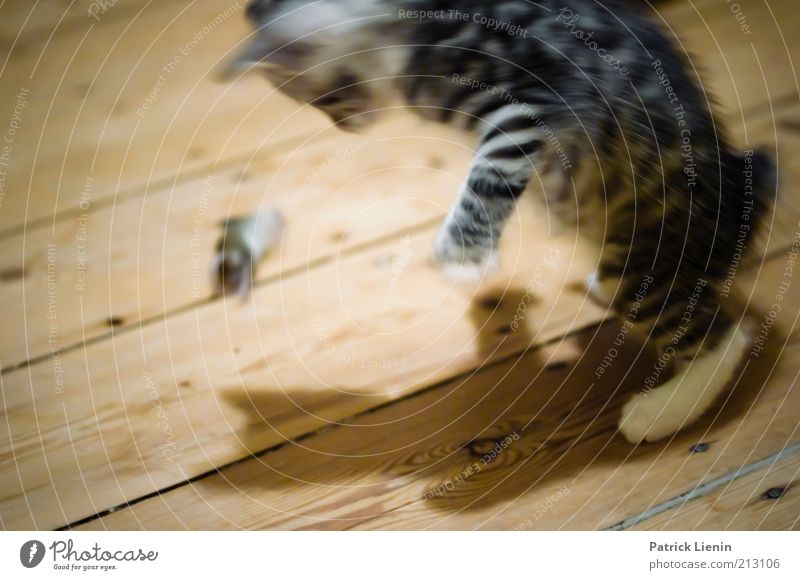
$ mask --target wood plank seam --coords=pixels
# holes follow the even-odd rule
[[[712,530],[718,531],[737,530],[796,530],[799,520],[797,486],[800,469],[800,455],[795,455],[766,468],[728,483],[705,498],[688,504],[686,508],[680,506],[647,520],[631,529],[656,531],[665,529],[693,531]]]
[[[99,197],[92,202],[91,212],[113,205],[116,199],[121,197],[125,198],[144,195],[154,183],[157,189],[170,185],[181,185],[198,177],[208,171],[197,167],[182,172],[170,177],[166,177],[147,183],[135,186],[114,196]],[[4,229],[0,228],[0,240],[22,233],[31,228],[37,228],[78,217],[83,211],[77,206],[58,211],[53,220],[50,216],[33,219]],[[796,103],[798,94],[780,95],[769,102],[771,114],[773,118],[777,112]],[[255,151],[249,151],[214,163],[214,167],[224,170],[232,169],[251,157]],[[763,108],[763,103],[752,103],[741,107],[739,111],[744,118],[751,112],[755,114]],[[278,148],[282,148],[294,142],[305,140],[309,136],[300,136],[278,142]]]
[[[624,530],[644,521],[649,518],[707,495],[719,488],[739,478],[762,469],[771,467],[781,460],[800,453],[800,442],[734,471],[699,485],[691,490],[684,493],[606,528],[606,531],[619,531]]]
[[[443,379],[398,399],[387,401],[341,419],[337,422],[344,424],[393,405],[422,396],[447,385],[502,365],[535,351],[599,327],[606,323],[604,319],[567,332],[564,334],[511,353],[496,360]],[[337,428],[335,423],[302,434],[294,438],[247,455],[197,475],[99,512],[55,529],[55,531],[65,531],[101,518],[120,509],[127,508],[182,487],[197,482],[252,459],[257,459],[291,444],[297,443]]]
[[[579,442],[584,443],[593,439],[600,438],[604,435],[616,433],[617,429],[615,425],[606,428],[598,430]],[[385,513],[377,516],[382,518],[391,513],[411,506],[418,503],[423,500],[416,498],[407,502],[389,509]],[[361,527],[367,522],[375,518],[369,518],[362,521],[356,521],[342,529],[346,530],[352,530]],[[564,453],[568,453],[576,445],[573,442]],[[546,441],[536,450],[539,451],[546,446]],[[561,338],[567,338],[573,334],[570,333]],[[583,330],[588,330],[592,326],[588,326]],[[590,422],[597,418],[595,415]],[[611,440],[611,439],[606,443],[606,447]],[[519,467],[524,466],[524,461]]]
[[[665,508],[666,509],[671,509],[671,507],[662,507],[666,504],[669,504],[675,500],[686,497],[691,493],[691,491],[679,495],[666,501],[656,505],[652,506],[647,509],[640,512],[639,516],[635,516],[622,521],[605,529],[612,530],[617,530],[624,529],[631,526],[635,525],[640,522],[648,518],[663,512]],[[738,384],[745,372],[750,361],[749,358],[745,363],[743,367],[739,372],[739,376],[737,379],[736,384],[732,387],[727,396],[722,406],[718,411],[714,419],[715,420],[718,418],[721,412],[721,408],[725,406],[732,395]],[[769,375],[762,386],[762,391],[768,382],[780,358],[779,356],[775,361]],[[776,257],[786,250],[782,250],[774,251],[770,253],[771,256]],[[616,507],[619,507],[625,500],[628,494],[625,494],[619,501]],[[792,337],[786,337],[786,340],[783,345],[782,351],[790,341]],[[797,316],[793,324],[792,323],[792,328],[795,328],[797,323]],[[763,266],[764,263],[768,261],[768,258],[765,258],[759,266]],[[685,500],[687,502],[692,500],[696,497],[692,496]],[[710,490],[710,491],[703,493],[702,496],[706,495],[714,490]],[[703,439],[708,432],[708,429],[704,435],[700,438]],[[669,485],[670,481],[666,483],[665,488]],[[635,520],[636,517],[640,518],[639,520]],[[709,469],[713,468],[713,465],[709,468]],[[653,513],[650,512],[654,509]],[[700,498],[701,496],[695,496]],[[633,520],[630,523],[629,520]],[[736,477],[739,478],[738,474]]]
[[[323,429],[318,431],[318,433],[322,433],[324,431],[328,431],[333,429],[325,428]],[[383,405],[383,407],[386,407],[393,406],[393,403],[391,403]],[[393,508],[387,511],[387,513],[397,511],[394,507]],[[362,520],[361,523],[363,523],[363,521],[369,521],[367,520],[372,519],[374,518],[369,518],[366,520]],[[592,326],[587,324],[586,328],[590,328]],[[365,412],[374,412],[374,410],[369,410]],[[382,516],[386,514],[382,514],[381,516],[375,516],[378,517],[384,517]],[[409,502],[405,502],[407,503],[403,505],[408,505]],[[604,430],[608,432],[608,429]],[[531,350],[535,350],[533,349],[528,349]]]
[[[248,164],[256,155],[272,152],[280,152],[303,145],[307,145],[312,139],[316,143],[334,139],[337,134],[330,132],[323,132],[316,130],[304,134],[278,141],[268,147],[260,147],[216,161],[211,165],[197,166],[166,177],[156,179],[122,190],[110,195],[100,196],[93,200],[88,210],[89,215],[113,206],[118,203],[146,195],[150,197],[173,191],[177,187],[186,185],[207,175],[212,169],[219,173],[235,170]],[[70,219],[76,219],[88,211],[79,206],[61,209],[53,216],[46,216],[31,219],[19,224],[0,229],[0,240],[26,234],[33,229],[51,228]]]
[[[742,378],[743,378],[752,359],[748,358],[745,363],[739,371],[737,379],[729,389],[724,401],[720,405],[713,419],[712,423],[719,419],[722,410],[728,403],[736,390]],[[757,396],[757,397],[761,395],[769,382],[780,360],[780,355],[778,355],[775,360],[769,374],[765,379]],[[785,340],[781,348],[781,355],[786,348],[786,346],[792,342],[790,334]],[[618,507],[623,504],[628,495],[627,493],[620,498],[616,507]],[[709,433],[711,427],[710,425],[700,438],[702,441]],[[672,481],[671,477],[664,486],[664,490],[668,487]],[[797,316],[792,324],[792,328],[796,328],[797,322]],[[752,410],[752,406],[745,416],[745,420],[747,416]],[[749,454],[744,460],[746,463],[750,458]],[[709,467],[709,471],[714,468],[715,463]],[[794,385],[797,379],[797,374],[792,383]],[[644,510],[640,513],[646,513],[650,508]],[[673,438],[678,435],[676,433]]]
[[[764,521],[772,514],[778,504],[776,501],[770,507],[764,515],[762,519],[754,529],[759,530]],[[770,474],[770,468],[777,464],[774,464],[765,469],[758,483],[758,487],[760,487],[769,474]],[[735,521],[746,507],[746,503],[742,503],[736,513],[730,518],[730,522]],[[794,481],[800,472],[800,467],[797,468],[789,481]],[[800,518],[800,513],[791,527],[794,528]],[[728,531],[730,524],[727,524],[723,531]],[[712,506],[712,508],[715,506],[718,498]],[[723,495],[727,489],[726,485],[726,489],[722,491]],[[784,493],[790,486],[784,489]]]
[[[638,521],[631,524],[633,526],[637,525],[659,514],[672,509],[679,509],[689,503],[718,490],[723,495],[725,490],[719,488],[723,486],[728,487],[734,481],[740,478],[748,475],[754,471],[759,471],[763,469],[766,473],[781,460],[785,457],[791,457],[795,452],[791,452],[785,455],[780,455],[783,453],[794,448],[795,446],[799,444],[787,448],[785,444],[781,450],[771,455],[767,458],[775,456],[774,462],[765,468],[763,466],[764,459],[758,461],[753,464],[748,464],[726,475],[735,475],[726,481],[719,481],[719,484],[712,489],[708,490],[708,492],[702,494],[694,497],[687,497],[683,502],[652,514],[649,513],[651,509],[654,509],[659,506],[652,506],[646,510],[644,510],[639,514],[649,514],[645,517],[641,517]],[[765,380],[764,384],[759,392],[759,396],[760,396],[764,388],[771,378],[776,366],[780,360],[780,357],[783,353],[787,344],[791,343],[791,336],[786,339],[781,352],[776,359],[773,365],[773,367],[768,376]],[[794,428],[789,436],[788,435],[787,441],[791,439],[795,434],[800,426],[800,425]],[[689,491],[687,494],[682,494],[664,502],[668,503],[683,496],[688,495]],[[775,413],[776,414],[779,412],[781,407],[785,404],[786,398],[783,399]],[[799,370],[792,382],[793,387],[796,383],[797,379],[800,374]],[[796,317],[794,322],[791,328],[796,328],[798,318]],[[730,397],[731,393],[728,394],[725,404]],[[745,369],[743,369],[739,379],[742,377]],[[717,480],[721,480],[727,476],[722,476]],[[734,515],[731,519],[732,521],[738,516]],[[755,466],[757,464],[761,465],[761,467]],[[713,463],[712,465],[709,469],[713,468]],[[746,420],[747,416],[742,420]],[[753,466],[753,470],[749,468]],[[747,363],[751,362],[748,359]],[[748,409],[748,414],[751,412]],[[718,412],[715,421],[719,414]],[[741,471],[746,469],[747,471]]]
[[[792,342],[792,336],[791,334],[785,338],[784,342],[781,348],[781,352],[776,358],[771,369],[769,374],[764,381],[759,392],[759,396],[763,391],[763,390],[769,382],[780,360],[781,356],[785,350],[787,345]],[[724,407],[730,399],[739,382],[742,378],[748,366],[752,359],[748,358],[743,366],[740,370],[736,382],[733,387],[729,391],[724,402],[722,406]],[[652,506],[647,509],[642,511],[641,514],[649,514],[650,509],[655,509],[664,504],[659,504],[656,506]],[[794,329],[797,327],[798,317],[800,317],[800,312],[793,322],[790,328]],[[606,529],[623,529],[614,527],[620,525],[628,520],[624,520],[624,521],[614,525]],[[792,386],[796,383],[798,376],[800,373],[799,371],[792,382]],[[687,492],[671,499],[674,499],[686,496],[686,495],[691,492]],[[720,408],[714,418],[715,422],[719,416],[721,412],[721,408]],[[649,515],[645,519],[662,512],[659,511]],[[627,493],[619,502],[620,504],[624,501],[627,496]],[[744,418],[746,418],[752,410],[752,406],[748,411]],[[708,429],[703,435],[704,438],[708,433]],[[688,502],[695,498],[693,497],[686,500]],[[749,460],[749,454],[745,459],[745,461]],[[669,500],[663,503],[668,503],[673,500]],[[665,488],[669,485],[669,481],[665,486]],[[713,463],[709,470],[714,467]],[[793,434],[798,429],[794,429]],[[736,476],[734,479],[738,478],[740,476]],[[636,521],[634,523],[630,525],[635,525]],[[701,495],[708,495],[705,493]],[[752,298],[752,294],[751,296],[748,298]],[[783,405],[783,402],[780,404]],[[786,251],[784,248],[784,252]]]
[[[341,258],[353,256],[368,250],[387,245],[400,239],[407,235],[417,234],[434,228],[441,222],[441,218],[437,217],[380,237],[365,241],[344,249],[335,255],[322,256],[305,263],[281,271],[261,279],[253,281],[253,289],[258,288],[274,282],[275,283],[306,273],[311,269],[319,268]],[[116,330],[111,326],[109,332],[67,346],[0,369],[0,376],[22,369],[51,360],[55,353],[61,356],[70,352],[95,344],[122,334],[142,329],[147,326],[161,322],[174,315],[179,315],[210,304],[222,299],[219,295],[211,295],[206,297],[146,318]]]
[[[784,254],[789,246],[785,247],[787,248],[782,248],[769,253],[768,255],[769,257],[765,256],[759,264],[758,262],[749,264],[746,263],[742,265],[746,271],[749,268],[759,267],[759,268],[763,267],[765,263],[769,261],[773,258],[776,258]],[[748,360],[740,371],[737,381],[741,379],[750,361]],[[418,502],[418,500],[412,500],[399,507],[406,507]],[[725,403],[723,403],[723,407],[731,397],[735,388],[734,386],[730,392],[729,392],[727,397]],[[786,344],[787,344],[791,341],[791,337],[787,337],[782,348],[785,348]],[[360,526],[364,522],[357,522],[351,527],[356,527]],[[762,385],[762,390],[767,383],[772,374],[772,370],[769,377],[765,381],[764,385]],[[796,328],[797,316],[792,326],[792,328]],[[715,417],[715,421],[718,418],[721,411],[721,408]],[[777,365],[779,358],[774,362],[773,369],[774,372],[775,365]],[[620,501],[618,505],[624,502],[625,495]],[[648,510],[645,510],[641,513],[647,513]],[[677,435],[677,434],[673,435],[673,440]],[[681,494],[679,498],[687,494]],[[615,528],[612,525],[609,529]],[[602,448],[598,453],[598,454],[602,452]],[[602,434],[602,431],[597,433]],[[630,451],[633,452],[633,447]],[[618,523],[614,526],[619,525]],[[741,475],[746,475],[745,473]],[[344,529],[349,529],[348,527]],[[672,500],[667,500],[670,501]],[[660,505],[662,504],[657,504]],[[392,511],[394,510],[389,510]]]
[[[337,425],[328,425],[302,434],[288,441],[268,447],[192,477],[175,483],[92,515],[69,523],[56,530],[67,530],[94,521],[123,508],[129,507],[193,483],[203,480],[224,470],[279,450],[288,444],[302,441],[330,430],[337,429]],[[452,382],[460,380],[470,375],[479,373],[557,342],[601,326],[608,320],[606,318],[570,331],[541,343],[518,350],[490,363],[441,380],[429,386],[396,400],[388,401],[341,419],[340,423],[346,423],[363,416],[431,392]],[[769,258],[765,257],[762,263],[752,265],[760,268],[772,258],[783,255],[791,246],[788,244],[769,253]],[[413,504],[420,500],[414,499],[389,511]],[[752,472],[749,465],[739,470],[748,469],[740,474],[745,475]],[[388,241],[405,234],[401,233],[387,236]],[[427,229],[429,225],[421,224],[416,226],[420,231]],[[350,252],[358,253],[360,248],[350,248]],[[672,499],[681,498],[692,492],[687,492]],[[651,514],[655,515],[669,508],[669,506]],[[327,262],[330,258],[319,258],[321,263]],[[668,501],[649,509],[654,509],[672,501]],[[624,522],[620,523],[607,529],[615,529]],[[371,247],[372,242],[366,242],[362,245]],[[360,526],[364,522],[355,522],[353,526]],[[638,520],[625,526],[628,527],[642,520]],[[438,224],[438,219],[428,221]],[[704,495],[714,490],[710,488]],[[759,461],[752,465],[760,465]]]
[[[183,308],[187,306],[184,304],[173,305],[171,308],[167,308],[161,309],[166,312],[159,312],[151,313],[147,316],[143,317],[143,319],[146,318],[155,320],[159,320],[162,316],[166,319],[167,316],[171,316],[170,312],[171,313],[178,313],[183,312]],[[183,172],[179,172],[175,171],[175,166],[171,167],[168,167],[167,170],[168,175],[162,178],[161,181],[167,182],[176,175],[183,175]],[[755,458],[765,455],[773,451],[775,447],[765,450],[753,456],[748,456],[747,462],[751,461]],[[623,515],[627,515],[623,513],[612,519],[610,518],[604,522],[603,527],[609,523],[619,519]],[[141,186],[134,185],[133,187],[129,187],[124,190],[128,191],[135,190],[136,188]],[[110,333],[107,333],[103,336],[106,338],[111,335],[113,339],[114,333],[113,329]],[[327,429],[324,427],[314,432],[315,435],[322,432]],[[92,344],[86,341],[75,340],[74,342],[78,342],[84,344]],[[743,110],[749,110],[755,106],[751,105],[743,108]],[[699,480],[696,479],[688,484],[690,486],[695,484]],[[727,470],[738,467],[734,462],[733,466],[728,467]],[[110,188],[103,187],[103,191],[109,191]],[[269,282],[272,278],[268,279],[262,280],[262,282]],[[371,409],[363,412],[373,412],[373,409]],[[208,160],[205,165],[212,165]],[[214,469],[217,469],[217,466],[210,466]],[[645,503],[645,507],[651,507],[646,504]],[[565,329],[562,329],[561,332],[565,332]],[[670,495],[675,494],[674,490]],[[641,511],[641,506],[637,509]],[[117,332],[121,331],[118,327]],[[719,43],[717,43],[717,47],[719,48]],[[297,437],[301,437],[304,435],[299,435]],[[104,506],[98,506],[102,509]],[[107,511],[113,511],[113,508]],[[780,36],[783,37],[782,31]],[[786,96],[785,99],[787,99],[790,97]],[[128,500],[127,496],[124,500]],[[67,517],[64,519],[68,521]],[[363,245],[368,246],[366,243]],[[703,20],[705,24],[705,19],[703,19]],[[756,59],[758,56],[756,53]],[[166,485],[164,489],[167,489]],[[720,51],[722,50],[720,47]],[[761,64],[759,61],[759,65]],[[763,76],[763,69],[762,74]]]

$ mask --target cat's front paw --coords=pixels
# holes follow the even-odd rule
[[[440,230],[434,245],[434,259],[444,275],[448,278],[459,283],[477,284],[492,278],[500,271],[499,259],[495,250],[487,246],[465,244],[460,236],[453,236],[450,232],[450,228],[446,225]]]

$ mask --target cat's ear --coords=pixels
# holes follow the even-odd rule
[[[247,6],[245,14],[247,19],[254,24],[261,24],[263,21],[278,2],[280,0],[252,0]]]
[[[276,44],[267,41],[264,34],[260,33],[252,36],[245,47],[235,56],[222,66],[217,76],[222,80],[229,80],[233,77],[252,69],[259,69],[280,68],[291,70],[302,70],[302,61],[317,48],[317,44],[313,41],[305,39],[297,40],[291,40],[285,43]]]

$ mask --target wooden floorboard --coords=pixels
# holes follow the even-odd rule
[[[64,524],[88,515],[94,507],[88,501],[82,505],[69,494],[62,499],[56,489],[66,489],[85,497],[87,493],[75,482],[107,480],[112,472],[102,449],[120,442],[111,432],[118,429],[128,444],[152,448],[152,417],[145,412],[149,395],[157,391],[163,413],[185,415],[187,405],[197,410],[207,407],[218,413],[219,381],[247,384],[264,379],[235,375],[267,358],[273,369],[309,364],[305,354],[302,363],[293,352],[286,352],[287,335],[300,353],[310,353],[330,336],[343,338],[335,357],[344,367],[356,353],[365,361],[402,359],[404,339],[413,344],[424,338],[429,329],[455,324],[470,307],[466,296],[453,296],[452,289],[443,284],[427,263],[431,233],[448,202],[445,194],[437,204],[431,195],[426,201],[394,191],[392,183],[404,183],[393,170],[385,173],[387,196],[379,198],[377,214],[365,213],[359,222],[345,223],[348,205],[375,197],[370,188],[381,181],[374,177],[362,185],[348,188],[347,202],[337,206],[343,213],[338,225],[329,212],[320,236],[306,236],[320,211],[330,207],[328,199],[341,183],[349,181],[348,167],[359,165],[357,156],[350,162],[342,161],[304,203],[321,208],[308,215],[307,226],[295,229],[297,245],[287,241],[284,252],[265,264],[264,275],[278,276],[284,267],[301,268],[291,279],[275,279],[256,292],[252,305],[212,302],[201,304],[200,308],[139,328],[135,327],[141,311],[117,313],[123,321],[130,315],[130,325],[110,341],[100,341],[86,349],[69,351],[58,358],[66,384],[61,390],[53,374],[54,360],[49,359],[4,375],[6,417],[11,428],[10,440],[15,444],[5,450],[16,458],[5,474],[11,491],[15,482],[18,491],[6,497],[9,506],[18,505],[23,484],[31,498],[35,490],[52,501],[71,505],[77,514],[54,523]],[[118,483],[125,492],[112,485],[108,500],[101,500],[95,492],[92,500],[105,509],[124,502],[126,498],[167,486],[275,443],[268,431],[248,449],[229,444],[241,437],[237,421],[210,419],[200,411],[192,411],[182,437],[169,441],[177,447],[193,451],[182,454],[190,466],[174,470],[161,465],[155,478],[149,472],[164,461],[158,452],[143,460],[134,453],[127,458],[137,469],[122,469],[131,480]],[[375,344],[376,356],[368,356],[360,345],[388,319],[400,316],[391,309],[405,307],[393,301],[385,302],[393,262],[398,254],[398,243],[403,243],[402,229],[393,235],[386,227],[411,227],[425,219],[432,220],[423,233],[408,238],[411,263],[398,282],[410,277],[408,286],[401,285],[388,296],[395,299],[405,290],[418,301],[417,305],[408,297],[402,319],[425,322],[420,334],[407,331]],[[427,354],[438,356],[444,366],[420,382],[413,369],[426,370],[436,358],[406,362],[407,366],[378,371],[365,383],[375,389],[395,376],[402,377],[397,388],[407,392],[447,379],[469,367],[469,363],[451,365],[446,354],[448,348],[458,353],[457,344],[470,345],[474,335],[473,320],[467,319],[454,334],[436,338],[444,350]],[[163,286],[163,278],[146,289],[130,289],[140,296],[150,297],[154,313],[189,301],[193,281],[187,241],[195,224],[183,209],[175,220],[184,227],[166,227],[164,231],[178,230],[175,255],[183,253],[184,270],[169,272],[172,289],[169,303],[159,291]],[[365,281],[371,276],[379,282],[337,289],[332,298],[313,306],[310,297],[298,302],[293,287],[308,291],[342,275],[340,268],[347,263],[347,279]],[[240,355],[235,368],[175,370],[197,361],[183,353],[202,351],[229,358],[237,345],[246,350],[249,342],[251,350]],[[395,237],[376,253],[385,255],[376,265],[374,251],[341,263],[336,253],[385,233]],[[295,436],[322,425],[304,416],[307,410],[298,409],[295,415],[276,405],[280,426]],[[322,405],[334,412],[325,419],[338,420],[375,403],[369,399],[338,401],[331,397]],[[353,304],[376,305],[357,314],[360,320],[378,319],[371,330],[335,314],[342,295]],[[87,319],[85,312],[98,313],[93,304],[77,310],[73,324],[74,332],[108,332],[108,315],[101,312],[94,325],[80,324]],[[339,144],[325,141],[299,155],[299,168],[312,159],[318,165],[331,155],[331,146],[344,147],[355,142],[350,138]],[[323,384],[334,380],[344,385],[364,384],[364,369],[349,369],[348,373],[337,372],[335,364],[322,377]],[[539,329],[547,338],[570,329],[571,314],[569,305],[563,316],[543,320]],[[62,470],[54,490],[48,463],[60,456],[74,462],[70,477]],[[563,286],[562,282],[554,281],[540,298],[539,312],[559,312],[551,303]],[[416,145],[409,155],[410,165],[422,167],[418,170],[429,172],[432,152]],[[394,140],[390,140],[384,153],[372,146],[370,157],[377,171],[394,156]],[[320,270],[303,271],[304,259],[334,255],[334,263]],[[27,449],[35,450],[39,438],[64,442],[59,448],[46,443],[47,454],[20,452]],[[526,243],[515,242],[512,231],[509,246],[544,247],[545,239],[528,236]],[[148,260],[138,261],[133,247],[129,252],[131,263],[123,266],[130,272],[146,266]],[[509,294],[521,297],[526,267],[519,263],[517,275],[522,281]],[[577,318],[583,325],[601,320],[602,311],[589,309],[589,316]],[[141,345],[155,345],[154,351],[167,356],[153,362]],[[574,249],[567,240],[560,241],[561,262]],[[242,207],[258,198],[261,183],[257,179],[250,198],[245,197]],[[182,383],[209,385],[198,392],[178,388]],[[287,333],[275,332],[275,326],[285,327],[289,322],[301,328]],[[283,172],[284,177],[299,180],[304,172],[300,169]],[[268,384],[281,385],[290,375],[277,374]],[[773,237],[772,244],[788,242],[787,232]],[[82,450],[79,455],[94,456],[89,462],[76,460],[76,446]],[[141,376],[145,368],[154,385],[151,390]],[[206,252],[210,249],[213,230],[206,232]],[[453,174],[444,171],[440,192]],[[290,209],[294,197],[284,196],[282,203]],[[205,448],[205,440],[213,440],[218,451]],[[64,395],[49,400],[47,394],[62,390]],[[381,286],[381,300],[374,300],[375,286]],[[109,415],[94,416],[98,408],[109,409]],[[43,511],[51,510],[53,506],[39,498]],[[222,432],[197,425],[218,424]],[[430,297],[413,292],[417,288],[426,288]],[[91,302],[78,294],[77,306]],[[442,308],[451,302],[456,309],[449,313]],[[276,419],[269,413],[263,419],[274,425]],[[34,391],[24,391],[24,384],[34,383]],[[101,471],[94,476],[89,465],[97,465]],[[210,213],[225,211],[225,202],[216,210],[208,209]],[[139,222],[134,216],[129,226],[134,229]],[[325,394],[309,392],[303,396],[318,397]],[[125,289],[124,277],[115,288]],[[511,253],[506,262],[519,262]],[[525,343],[513,342],[513,347],[519,349]],[[125,462],[115,463],[114,468],[123,468]],[[116,390],[109,389],[108,384],[118,385]],[[350,241],[340,238],[345,231]],[[188,335],[195,335],[195,340],[187,341]],[[434,146],[441,157],[442,147]],[[260,317],[253,321],[254,309]],[[91,395],[91,404],[87,406],[87,395]],[[198,324],[197,317],[208,322]],[[110,367],[101,361],[114,362]],[[207,263],[207,255],[199,263]]]
[[[794,381],[800,349],[790,340],[773,373],[767,358],[754,361],[722,411],[668,444],[631,448],[614,432],[619,406],[649,368],[645,354],[630,372],[624,364],[589,389],[591,378],[615,333],[575,284],[592,268],[592,255],[566,235],[547,239],[548,224],[526,208],[515,217],[504,250],[505,280],[513,280],[504,296],[486,289],[480,301],[444,282],[429,264],[431,238],[466,169],[469,140],[401,118],[363,136],[336,135],[317,112],[298,109],[256,77],[221,86],[206,79],[216,61],[247,33],[239,11],[222,18],[167,77],[149,111],[138,113],[168,61],[232,3],[125,0],[114,14],[86,26],[75,2],[60,25],[53,12],[21,36],[4,71],[0,107],[13,110],[21,88],[30,89],[0,210],[0,310],[8,330],[0,339],[3,428],[0,438],[0,525],[4,528],[54,528],[85,520],[83,528],[403,528],[592,529],[610,527],[659,506],[670,505],[651,519],[654,527],[720,526],[731,508],[731,526],[790,527],[793,490],[769,504],[755,503],[758,472],[732,479],[729,486],[678,508],[668,502],[797,443]],[[793,2],[769,2],[769,9],[747,8],[748,35],[725,3],[701,0],[658,7],[690,49],[740,149],[763,145],[776,152],[783,181],[778,208],[755,256],[771,256],[765,268],[742,270],[742,289],[756,288],[751,307],[756,316],[771,304],[786,264],[786,246],[798,232],[799,108],[795,62],[800,55]],[[207,268],[220,217],[248,211],[260,203],[275,204],[291,216],[281,248],[264,262],[253,299],[245,304],[211,298]],[[771,345],[774,350],[792,330],[798,303],[794,287]],[[493,462],[480,464],[482,452],[507,435],[519,435]],[[762,473],[764,481],[791,480],[787,460]],[[78,256],[87,242],[85,287],[79,288]],[[478,461],[480,470],[453,486],[460,473]],[[699,501],[727,507],[711,518]],[[625,344],[625,361],[636,358],[641,345]],[[21,26],[22,4],[12,3],[12,20]],[[697,441],[711,444],[704,453],[687,453]],[[55,332],[48,316],[53,301],[57,311]],[[511,326],[525,304],[519,331]]]
[[[594,375],[618,330],[612,324],[586,330],[497,365],[464,380],[458,380],[335,427],[227,469],[82,526],[88,529],[262,528],[311,529],[604,529],[692,488],[697,482],[718,477],[800,440],[795,416],[800,390],[796,389],[800,342],[782,337],[795,327],[800,309],[800,285],[786,297],[786,308],[773,332],[773,353],[752,360],[729,398],[696,426],[667,443],[632,447],[615,432],[620,405],[653,369],[653,361],[636,342],[625,342],[616,364],[598,381]],[[768,296],[782,279],[786,258],[778,257],[759,273],[743,275],[742,285],[758,284],[758,296]],[[515,433],[520,436],[493,460],[483,464],[480,458],[498,442]],[[690,451],[699,442],[709,446],[702,454]],[[757,298],[750,306],[755,314],[764,308]],[[256,414],[261,407],[255,400],[251,411]],[[777,351],[786,346],[776,365]]]
[[[263,206],[275,206],[290,216],[282,247],[260,266],[258,280],[272,279],[319,260],[369,244],[370,240],[396,235],[442,216],[469,163],[469,140],[431,127],[422,127],[404,117],[361,136],[338,134],[331,129],[293,142],[262,149],[258,156],[243,166],[219,170],[140,196],[130,197],[76,219],[60,221],[53,227],[39,227],[0,241],[0,302],[8,332],[0,337],[0,365],[6,370],[109,335],[112,330],[120,331],[213,299],[208,266],[223,219]],[[749,115],[748,133],[762,142],[780,141],[780,160],[800,158],[800,130],[790,125],[800,114],[800,106],[783,106],[764,116]],[[757,254],[762,255],[786,243],[795,231],[800,165],[780,162],[783,184],[780,206]],[[57,340],[53,341],[51,296],[55,297]],[[425,183],[425,195],[419,195],[417,183]]]
[[[726,116],[723,120],[726,126],[742,124],[748,113],[764,108],[767,102],[778,103],[787,100],[796,102],[800,88],[798,81],[800,62],[800,22],[793,16],[797,5],[791,0],[778,1],[770,0],[763,3],[739,4],[747,29],[743,30],[742,21],[731,9],[732,3],[713,0],[679,0],[656,4],[656,10],[674,38],[678,41],[700,77],[709,97]]]
[[[263,146],[326,126],[322,115],[307,108],[299,110],[288,98],[274,93],[262,80],[252,76],[232,84],[212,81],[219,63],[233,53],[249,32],[242,15],[244,4],[226,14],[234,2],[167,2],[151,2],[136,18],[102,20],[88,30],[66,31],[50,40],[42,35],[12,50],[2,74],[4,87],[0,95],[0,110],[20,110],[19,128],[14,135],[0,218],[0,232],[20,232],[24,224],[48,224],[61,213],[73,219],[120,196],[144,193],[154,186],[167,187],[182,175],[202,175],[228,160],[244,166],[251,154]]]
[[[797,484],[800,477],[800,458],[796,444],[790,456],[785,458],[780,454],[766,460],[767,466],[752,473],[727,481],[702,497],[686,503],[680,502],[677,506],[645,520],[631,528],[635,530],[660,530],[664,529],[689,530],[800,530],[800,491]]]
[[[491,310],[474,309],[467,295],[445,281],[429,264],[434,225],[423,232],[376,246],[255,290],[251,302],[216,301],[59,357],[65,383],[61,392],[53,377],[53,359],[2,376],[7,433],[0,435],[5,469],[0,474],[3,484],[2,512],[8,524],[56,526],[89,514],[99,502],[109,507],[277,443],[347,417],[464,372],[490,358],[515,351],[598,319],[603,311],[587,302],[583,291],[564,289],[579,278],[569,269],[574,263],[570,245],[562,246],[553,267],[544,265],[548,252],[534,234],[518,242],[525,247],[543,247],[535,262],[517,266],[517,276],[541,277],[543,299],[531,308],[531,327],[511,335],[495,354],[497,328],[507,326],[514,311],[491,318]],[[177,461],[166,461],[158,445],[174,442],[180,450]],[[157,412],[169,417],[169,437],[155,426]],[[250,397],[260,400],[265,395],[260,418],[250,413]],[[519,303],[523,292],[518,287],[509,290],[509,304]],[[409,262],[393,282],[392,267],[404,258]],[[36,500],[33,514],[21,503],[23,490],[27,498]],[[72,513],[65,518],[53,507],[60,502]],[[276,428],[263,430],[264,420]]]
[[[67,30],[72,31],[76,29],[86,30],[100,22],[124,18],[131,18],[153,0],[116,0],[112,2],[100,2],[96,0],[67,0],[56,4],[45,1],[17,0],[4,0],[0,5],[0,18],[4,25],[0,38],[0,46],[6,49],[14,45],[25,45],[35,39],[47,38]],[[171,2],[187,4],[192,0],[167,0]]]

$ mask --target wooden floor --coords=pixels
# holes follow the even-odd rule
[[[467,168],[470,142],[461,136],[401,115],[361,136],[338,133],[315,111],[298,108],[256,77],[225,85],[212,81],[218,63],[244,37],[243,2],[183,0],[37,3],[7,0],[0,5],[0,75],[0,281],[2,419],[0,423],[0,526],[5,529],[476,529],[800,529],[800,342],[796,333],[800,302],[795,253],[800,243],[800,86],[800,23],[797,0],[743,1],[737,15],[725,1],[697,0],[659,4],[660,15],[694,56],[741,149],[764,145],[777,152],[782,181],[781,197],[758,254],[734,279],[751,316],[770,329],[767,349],[749,360],[731,392],[699,424],[668,442],[632,448],[614,431],[620,407],[653,367],[640,345],[628,341],[600,381],[594,375],[618,330],[576,284],[592,266],[579,244],[532,211],[517,212],[504,247],[505,280],[476,298],[444,281],[429,263],[431,239]],[[282,247],[262,263],[254,296],[246,302],[213,298],[207,268],[221,219],[262,205],[276,205],[288,215]]]

